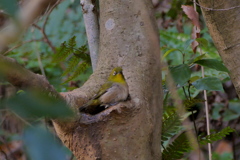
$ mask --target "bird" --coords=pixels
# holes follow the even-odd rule
[[[86,113],[92,115],[99,113],[109,107],[115,105],[120,102],[123,101],[127,100],[129,94],[128,87],[126,81],[122,72],[122,68],[120,67],[115,67],[111,72],[106,83],[103,84],[99,90],[89,101],[79,108],[79,111],[83,113]]]

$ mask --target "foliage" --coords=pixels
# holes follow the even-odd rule
[[[172,160],[179,159],[183,158],[184,154],[192,150],[189,140],[186,136],[184,132],[182,132],[181,127],[181,121],[178,116],[174,109],[170,108],[165,111],[163,115],[162,132],[162,139],[161,143],[169,143],[169,138],[174,137],[175,137],[173,141],[165,147],[162,148],[164,148],[162,152],[163,160]],[[216,141],[220,140],[231,133],[235,131],[235,130],[229,127],[223,128],[220,132],[211,134],[204,137],[199,137],[199,144],[204,145],[208,143],[212,143]],[[191,102],[190,102],[193,106],[193,102],[197,103],[201,101],[199,100],[195,100]],[[180,134],[180,135],[177,134],[181,133]]]
[[[71,73],[77,85],[81,85],[89,76],[91,74],[89,57],[87,54],[86,38],[85,29],[80,6],[78,1],[63,1],[48,15],[48,11],[33,24],[36,25],[43,29],[48,39],[57,52],[61,50],[60,44],[65,41],[65,49],[70,49],[66,61],[75,61],[76,66],[73,64],[66,67],[64,62],[58,63],[53,61],[53,57],[60,54],[54,52],[49,43],[47,43],[42,31],[33,26],[28,29],[20,41],[11,45],[9,49],[16,48],[12,52],[8,52],[7,56],[14,58],[22,65],[33,72],[46,76],[47,80],[53,85],[56,90],[60,91],[66,91],[74,88],[69,84],[61,84],[66,78]],[[61,160],[71,156],[72,153],[67,149],[62,146],[56,138],[46,130],[46,126],[41,125],[44,117],[55,118],[67,118],[70,116],[74,116],[72,110],[61,100],[53,98],[37,93],[22,92],[4,101],[1,99],[3,95],[0,95],[0,115],[1,124],[0,135],[1,140],[6,139],[6,144],[20,140],[24,142],[24,146],[27,153],[27,159],[32,159],[36,160],[40,159],[44,159],[48,160],[57,159]],[[21,134],[19,133],[12,134],[10,131],[5,130],[4,125],[9,125],[14,127],[14,124],[10,124],[5,121],[6,115],[10,114],[21,124],[28,127],[23,127],[20,129],[24,132],[23,136],[17,136]],[[4,7],[4,12],[13,18],[18,11],[17,0],[0,0],[0,10]],[[65,72],[67,72],[62,77],[64,68],[67,68]],[[84,73],[85,73],[79,76],[79,73]],[[66,64],[70,64],[73,62],[69,62]],[[75,67],[75,70],[70,70]],[[42,27],[46,25],[44,29]],[[0,85],[0,91],[2,89]],[[75,2],[79,5],[74,4]]]
[[[233,159],[233,154],[231,153],[225,153],[227,152],[224,153],[220,155],[216,153],[213,153],[212,158],[214,160],[233,160],[234,158]]]
[[[36,125],[35,123],[35,126],[28,127],[25,131],[22,138],[26,148],[25,148],[27,152],[29,157],[27,158],[34,160],[66,160],[65,156],[68,154],[66,149],[62,147],[61,143],[54,137],[54,135],[49,132],[45,127],[38,124]]]
[[[166,149],[163,150],[162,155],[162,159],[165,160],[174,160],[182,158],[184,154],[185,153],[189,151],[191,149],[190,146],[189,142],[185,134],[186,133],[183,133],[179,135],[172,143],[168,145]]]
[[[163,115],[162,124],[162,134],[161,138],[162,144],[179,131],[181,126],[181,122],[178,115],[177,114],[174,109],[169,108],[169,109],[166,110]]]
[[[230,134],[230,133],[235,131],[235,130],[231,128],[229,126],[223,129],[219,132],[208,135],[206,137],[200,138],[199,143],[202,145],[204,145],[208,143],[213,143],[215,141],[223,139],[225,136]]]
[[[194,106],[198,103],[204,102],[206,100],[194,98],[192,99],[187,99],[184,101],[184,105],[186,109],[187,110],[191,110],[193,106]]]
[[[66,76],[67,74],[71,74],[71,72],[73,72],[71,76],[67,78],[64,83],[66,83],[72,80],[83,73],[84,72],[90,67],[91,63],[90,57],[88,53],[87,55],[87,49],[86,45],[84,45],[78,48],[74,48],[76,47],[76,36],[74,36],[66,42],[62,43],[60,48],[58,52],[55,54],[54,58],[54,62],[68,61],[68,66],[64,72],[63,72],[62,76]]]
[[[0,9],[4,9],[2,10],[7,14],[11,16],[15,16],[16,13],[18,8],[17,4],[17,0],[1,0],[0,3]]]
[[[91,73],[90,69],[90,58],[87,52],[85,30],[82,17],[81,8],[78,1],[63,1],[49,16],[47,15],[35,23],[40,26],[46,24],[45,31],[50,41],[57,52],[55,53],[43,39],[44,38],[41,32],[32,26],[23,37],[23,42],[30,41],[7,55],[12,57],[29,69],[36,73],[43,74],[39,67],[42,65],[48,79],[58,91],[65,91],[70,89],[69,85],[65,82],[74,81],[79,81],[84,82]],[[223,91],[222,83],[228,76],[228,71],[222,63],[218,54],[208,34],[207,29],[201,30],[202,38],[195,39],[200,44],[203,54],[193,52],[189,47],[194,40],[190,38],[191,28],[186,25],[184,27],[184,33],[177,33],[176,27],[172,27],[167,30],[160,31],[162,58],[168,63],[170,73],[178,87],[180,95],[183,95],[187,87],[187,94],[184,95],[184,105],[187,110],[192,110],[197,103],[203,102],[203,100],[195,96],[202,90],[215,91]],[[36,119],[44,117],[49,117],[54,118],[71,116],[72,112],[66,105],[57,99],[46,97],[43,95],[36,95],[26,92],[15,96],[5,101],[4,105],[1,104],[1,109],[9,109],[25,120],[31,118]],[[184,154],[191,150],[188,140],[181,125],[181,119],[176,112],[175,107],[167,105],[169,94],[164,101],[164,106],[165,110],[163,115],[162,134],[162,146],[165,146],[162,152],[163,159],[172,160],[183,158]],[[54,141],[53,135],[49,133],[41,126],[37,125],[37,127],[30,127],[26,128],[22,138],[30,159],[64,159],[63,152],[58,142]],[[223,121],[228,121],[236,119],[240,117],[239,106],[239,102],[230,101],[229,106],[222,114],[220,113],[223,107],[220,103],[213,106],[213,120],[217,120],[223,117]],[[203,145],[219,140],[235,130],[228,127],[219,132],[206,136],[199,137],[199,143]],[[167,11],[166,15],[172,19],[177,20],[177,15],[181,15],[180,5],[188,3],[184,1],[173,0],[171,8]],[[4,8],[4,11],[14,18],[18,6],[11,4],[16,4],[16,0],[4,0],[0,2],[0,8]],[[205,72],[206,78],[201,78],[201,72],[197,69],[199,65],[206,67]],[[10,134],[1,130],[0,135],[7,136],[10,142],[13,135],[9,139]],[[219,159],[225,156],[214,155],[215,159]],[[167,72],[163,72],[164,81],[166,80]],[[61,84],[63,80],[66,84]]]
[[[181,86],[182,86],[189,80],[191,75],[191,71],[189,67],[187,66],[189,65],[184,64],[180,64],[182,65],[173,66],[169,68],[170,70],[171,75],[175,82]]]
[[[0,107],[6,106],[6,109],[10,109],[11,110],[22,117],[26,119],[35,118],[41,118],[45,117],[50,118],[65,118],[73,116],[73,113],[63,100],[45,95],[41,93],[35,92],[25,92],[18,94],[2,102],[4,105]]]
[[[181,33],[177,33],[166,31],[160,33],[163,44],[162,48],[163,54],[162,58],[169,64],[169,71],[173,79],[177,85],[179,90],[182,88],[182,93],[183,91],[185,96],[184,105],[188,111],[193,111],[197,103],[204,102],[204,100],[197,98],[193,96],[191,90],[195,90],[199,92],[200,90],[217,91],[223,91],[222,82],[229,72],[219,59],[220,58],[213,55],[214,48],[213,46],[209,47],[211,44],[207,39],[201,38],[197,39],[198,43],[199,42],[204,54],[201,55],[192,51],[189,47],[192,41],[188,35]],[[163,159],[170,160],[180,159],[184,157],[184,154],[190,151],[191,149],[188,139],[183,132],[184,131],[181,125],[181,121],[179,117],[176,113],[174,107],[168,108],[164,107],[165,111],[163,115],[162,138],[161,142],[164,148],[162,152]],[[234,130],[229,127],[223,129],[217,133],[213,133],[208,136],[206,136],[199,138],[199,144],[204,145],[208,143],[212,143],[223,138]],[[198,65],[205,66],[205,78],[201,78],[201,72],[198,70],[193,70],[192,68]],[[239,117],[239,114],[231,114],[233,118]],[[168,77],[167,72],[163,72],[164,74],[164,78]],[[168,96],[164,101],[164,106],[166,106]],[[231,112],[224,112],[223,116],[224,115]],[[188,88],[187,94],[185,88]],[[186,43],[182,43],[183,40]]]

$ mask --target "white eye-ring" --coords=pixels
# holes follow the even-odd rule
[[[115,76],[117,73],[115,70],[113,74]]]

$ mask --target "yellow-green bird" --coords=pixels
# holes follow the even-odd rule
[[[96,114],[109,107],[110,106],[117,104],[118,102],[125,101],[127,98],[129,93],[128,92],[128,86],[123,75],[121,67],[117,67],[113,69],[106,83],[102,85],[100,89],[94,97],[89,101],[78,109],[80,110],[78,111],[90,114]]]

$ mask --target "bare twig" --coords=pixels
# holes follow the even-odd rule
[[[40,30],[41,34],[42,32],[43,37],[43,41],[47,43],[54,53],[56,53],[56,49],[53,45],[51,41],[49,39],[45,32],[45,30],[36,24],[33,24],[33,26],[39,30]]]
[[[11,48],[2,54],[5,55],[10,52],[19,47],[20,47],[25,44],[33,42],[41,41],[44,39],[34,39],[27,41],[19,43],[19,44]]]
[[[21,9],[19,15],[18,23],[13,22],[6,27],[2,30],[0,32],[0,52],[4,51],[7,46],[11,43],[15,42],[19,38],[23,31],[27,28],[34,22],[37,17],[39,17],[49,4],[56,0],[36,0],[32,1],[28,1]]]
[[[39,52],[38,51],[36,52],[39,65],[39,67],[43,76],[46,77],[46,76],[42,62],[41,57]]]
[[[210,126],[209,113],[209,109],[208,104],[207,93],[205,89],[203,92],[204,93],[205,107],[206,120],[207,128],[207,134],[209,137],[210,133]],[[212,160],[212,154],[211,143],[208,143],[208,150],[209,160]],[[202,76],[203,79],[205,77],[204,68],[205,67],[201,66]],[[193,0],[194,4],[194,9],[197,13],[196,5],[196,3],[197,5],[196,0]],[[201,56],[202,55],[202,51],[201,48],[199,48],[200,52]],[[197,31],[197,27],[193,27],[196,29]]]
[[[84,21],[87,35],[89,47],[92,66],[93,69],[94,71],[97,65],[98,58],[99,40],[99,27],[98,18],[96,12],[94,12],[95,7],[91,0],[81,0],[81,4],[83,13]]]
[[[59,0],[47,11],[45,20],[42,28],[43,28],[43,29],[45,32],[45,28],[48,21],[50,15],[52,11],[61,1],[62,0]]]

